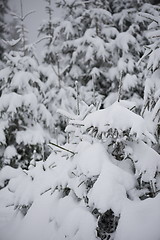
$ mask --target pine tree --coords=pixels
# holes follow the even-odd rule
[[[15,52],[11,52],[8,54],[6,54],[7,64],[6,68],[2,69],[0,73],[0,78],[2,87],[2,94],[0,98],[1,126],[1,147],[2,151],[1,160],[1,166],[8,164],[12,166],[18,166],[19,164],[26,167],[32,158],[35,151],[37,155],[36,159],[42,159],[45,153],[44,144],[47,141],[49,141],[50,135],[48,131],[53,132],[52,123],[52,116],[43,103],[43,92],[44,84],[39,80],[38,66],[36,60],[29,56],[23,56],[23,53]]]
[[[52,63],[53,65],[53,61],[54,57],[52,51],[52,44],[51,44],[53,40],[54,32],[54,25],[52,21],[53,16],[53,12],[52,1],[50,0],[45,0],[45,1],[47,5],[45,9],[48,17],[48,19],[44,21],[43,22],[40,26],[38,30],[39,32],[39,36],[42,35],[44,36],[44,39],[46,39],[45,49],[43,55],[43,61],[46,63],[50,64]]]
[[[28,239],[51,240],[49,239],[64,240],[108,239],[113,240],[144,240],[158,239],[160,235],[159,223],[160,219],[159,203],[160,199],[160,155],[151,147],[156,145],[155,132],[159,119],[159,93],[158,89],[159,71],[159,7],[146,4],[141,7],[142,12],[138,16],[138,21],[145,27],[146,21],[153,21],[149,26],[150,30],[148,33],[152,43],[148,47],[144,56],[149,56],[148,69],[152,83],[148,79],[145,86],[145,102],[143,114],[145,118],[133,112],[134,103],[121,99],[126,97],[124,91],[124,75],[136,73],[140,77],[140,69],[133,71],[132,67],[135,63],[136,59],[133,54],[134,46],[139,46],[140,29],[133,28],[131,21],[126,23],[125,17],[122,30],[117,27],[116,34],[109,39],[107,43],[112,47],[107,53],[116,58],[112,60],[110,68],[114,66],[117,74],[115,81],[109,81],[117,96],[118,100],[104,109],[100,109],[94,104],[89,106],[81,100],[79,91],[93,88],[96,97],[96,87],[102,70],[104,53],[98,58],[96,50],[92,61],[102,62],[102,66],[94,67],[91,71],[94,78],[90,78],[90,73],[86,66],[92,67],[91,60],[81,69],[82,59],[86,58],[86,53],[89,47],[97,45],[92,40],[102,40],[99,34],[100,27],[98,17],[102,17],[100,9],[103,5],[108,8],[108,2],[76,1],[68,0],[59,2],[59,7],[65,7],[66,13],[67,23],[58,21],[53,36],[55,43],[52,53],[55,58],[52,63],[57,68],[57,58],[60,65],[59,71],[61,78],[61,87],[52,66],[41,66],[40,73],[44,83],[34,80],[36,88],[41,89],[41,84],[45,83],[44,94],[46,94],[45,103],[50,110],[52,106],[47,104],[53,100],[53,94],[59,94],[58,105],[60,100],[65,105],[65,98],[61,100],[63,90],[70,88],[76,101],[70,103],[76,106],[76,110],[65,106],[68,112],[62,109],[57,112],[69,119],[66,130],[68,141],[62,146],[57,142],[51,142],[52,154],[44,161],[35,161],[35,156],[30,163],[28,170],[16,169],[9,167],[4,167],[0,173],[0,184],[2,188],[0,192],[0,213],[3,212],[0,223],[3,240],[12,240],[15,232],[15,240]],[[70,31],[73,15],[80,31],[76,31]],[[75,78],[76,71],[73,67],[84,71],[88,79],[80,78],[79,71]],[[77,79],[74,93],[70,85]],[[84,19],[88,29],[82,28],[82,23]],[[154,123],[154,128],[148,124],[151,118]],[[79,89],[78,84],[84,80],[84,85]],[[122,76],[120,74],[125,62],[126,64]],[[132,1],[128,1],[130,7],[134,7]],[[105,30],[110,32],[111,28],[107,26]],[[66,52],[60,51],[66,45]],[[10,222],[10,216],[15,220]],[[77,39],[73,39],[76,32]],[[78,42],[82,51],[78,49]],[[65,78],[68,85],[64,85]],[[60,50],[59,39],[62,45]],[[94,36],[95,30],[99,31]],[[129,60],[134,62],[129,65]],[[122,19],[118,15],[116,19]],[[78,30],[74,26],[72,30]],[[104,32],[107,39],[107,31]],[[66,39],[66,33],[70,33]],[[5,224],[1,224],[5,218]],[[5,231],[10,227],[11,231]],[[120,40],[124,39],[123,45]],[[117,68],[117,58],[119,64]],[[51,87],[51,92],[47,91]],[[119,88],[119,93],[115,91]],[[115,19],[114,15],[110,17]]]
[[[160,108],[159,107],[159,96],[160,98],[159,91],[159,87],[160,59],[159,54],[160,50],[159,46],[160,42],[159,31],[160,22],[159,20],[159,16],[160,6],[155,6],[149,5],[144,9],[145,11],[140,13],[143,18],[148,22],[148,27],[147,36],[150,42],[150,44],[146,46],[146,50],[144,55],[141,60],[143,61],[146,57],[148,62],[146,75],[146,79],[144,97],[144,106],[142,111],[142,115],[144,115],[147,121],[149,121],[150,126],[151,126],[158,143],[156,147],[156,148],[159,153],[159,143],[160,145],[159,138],[160,131],[159,128],[159,121],[160,117],[159,112]]]
[[[132,100],[136,105],[136,110],[140,113],[143,103],[143,99],[144,85],[145,79],[143,71],[145,69],[146,63],[140,64],[142,65],[137,65],[139,58],[144,54],[144,50],[143,46],[147,44],[148,41],[144,33],[146,25],[142,18],[138,14],[141,10],[145,4],[145,1],[131,1],[129,0],[125,1],[121,1],[115,0],[110,2],[110,8],[112,13],[115,26],[118,31],[117,37],[115,39],[113,44],[114,48],[112,54],[114,61],[108,72],[108,78],[112,80],[113,85],[113,89],[105,101],[105,106],[108,106],[109,104],[117,99],[117,95],[115,94],[117,91],[119,83],[119,79],[123,80],[122,81],[122,98]]]
[[[48,51],[46,54],[46,61],[50,61],[50,64],[54,65],[54,69],[60,81],[62,81],[73,87],[75,81],[78,81],[80,86],[79,92],[82,99],[89,104],[93,103],[96,104],[106,96],[105,107],[116,100],[119,83],[119,79],[122,78],[123,86],[122,95],[123,99],[131,99],[136,102],[139,113],[142,106],[142,102],[144,86],[144,76],[141,70],[145,68],[145,63],[141,66],[137,66],[138,59],[143,55],[144,51],[142,46],[148,42],[143,33],[145,27],[143,21],[138,15],[145,1],[138,2],[127,1],[127,9],[126,4],[115,1],[80,1],[76,2],[64,1],[57,1],[57,7],[63,14],[58,18],[51,14],[51,10],[49,11],[50,15],[48,23],[41,28],[41,31],[45,31],[51,37],[47,45]]]
[[[55,139],[60,139],[56,141],[64,142],[64,136],[61,135],[61,130],[65,130],[64,129],[66,125],[65,119],[61,118],[57,113],[57,108],[62,108],[68,111],[74,109],[73,102],[75,102],[76,91],[72,88],[66,85],[62,80],[60,69],[59,62],[55,62],[55,57],[56,57],[53,53],[53,46],[54,30],[53,13],[53,9],[51,0],[46,0],[47,5],[45,10],[48,16],[48,19],[44,21],[41,25],[39,29],[39,35],[42,35],[42,37],[39,41],[44,40],[45,44],[43,52],[43,62],[39,68],[41,81],[44,82],[44,99],[43,101],[47,109],[51,112],[54,117],[54,135]]]
[[[4,20],[5,16],[6,12],[7,14],[8,8],[8,0],[0,0],[0,39],[1,37],[0,46],[0,61],[4,60],[3,59],[3,55],[5,47],[2,41],[4,38],[5,40],[5,36],[3,36],[7,33],[5,19]]]
[[[40,79],[39,66],[34,51],[34,46],[27,45],[27,42],[25,32],[24,20],[29,14],[23,16],[23,12],[21,7],[21,16],[13,15],[21,19],[21,23],[18,27],[20,34],[20,39],[5,42],[12,48],[12,42],[20,42],[20,47],[19,51],[11,51],[5,54],[6,62],[6,67],[0,71],[1,92],[0,103],[1,125],[0,123],[1,139],[1,159],[0,161],[1,167],[6,164],[16,167],[20,165],[23,167],[27,167],[29,163],[33,158],[39,160],[44,158],[48,151],[46,151],[44,144],[50,139],[53,129],[52,115],[48,110],[43,103],[44,91],[44,84]]]
[[[109,60],[109,46],[105,42],[106,36],[103,30],[104,27],[109,29],[110,33],[112,32],[111,37],[115,37],[116,31],[112,26],[112,17],[108,10],[108,3],[103,4],[103,2],[101,1],[94,3],[94,1],[87,1],[85,2],[81,1],[77,2],[61,1],[57,1],[57,8],[64,12],[62,17],[58,18],[52,17],[52,42],[50,42],[50,54],[45,55],[49,57],[50,61],[56,69],[57,74],[60,80],[73,87],[75,85],[75,81],[79,81],[80,91],[80,96],[82,93],[83,100],[86,101],[84,94],[84,88],[80,86],[86,86],[86,91],[92,96],[88,104],[92,103],[99,102],[100,98],[95,91],[97,87],[103,94],[103,86],[108,85],[105,81],[106,78],[105,73],[105,68],[110,65]],[[47,26],[40,29],[48,29],[49,21]],[[96,93],[97,97],[92,92]],[[50,57],[52,51],[52,57]]]
[[[56,113],[58,108],[60,108],[73,114],[77,114],[77,101],[81,102],[81,100],[89,103],[94,102],[95,104],[95,98],[97,97],[97,105],[101,98],[96,96],[95,95],[95,91],[91,90],[93,89],[92,83],[85,87],[81,86],[80,82],[76,82],[77,78],[71,81],[69,76],[67,72],[69,67],[65,65],[68,64],[68,60],[63,62],[61,61],[62,57],[62,52],[57,49],[61,46],[59,42],[57,47],[55,40],[58,28],[59,21],[54,16],[53,8],[51,2],[46,0],[47,4],[46,10],[48,15],[48,19],[42,24],[39,30],[40,34],[43,35],[42,39],[46,39],[46,43],[45,45],[43,59],[43,63],[40,68],[41,75],[41,79],[45,84],[45,90],[44,103],[47,108],[51,111],[54,117],[54,124],[56,131],[60,132],[65,129],[66,124],[66,120],[61,116]],[[60,43],[62,41],[61,36],[59,39]],[[97,74],[95,70],[94,77]],[[61,138],[61,136],[58,137]]]
[[[5,209],[3,214],[7,214],[6,206],[7,201],[12,202],[11,210],[12,214],[17,213],[14,218],[13,225],[16,230],[15,238],[19,240],[24,235],[31,240],[36,237],[40,240],[54,238],[58,240],[63,239],[116,239],[143,239],[147,232],[148,240],[154,232],[157,237],[159,226],[151,224],[150,228],[144,231],[140,231],[140,228],[144,229],[145,225],[143,221],[143,216],[149,211],[154,213],[159,220],[160,213],[158,209],[159,203],[159,198],[157,194],[159,190],[160,156],[150,147],[150,143],[155,140],[151,133],[147,129],[143,118],[129,110],[131,103],[127,101],[116,102],[108,108],[96,111],[92,107],[84,108],[84,113],[74,117],[68,114],[69,119],[69,124],[66,130],[72,137],[69,143],[59,147],[56,143],[50,145],[53,149],[52,153],[46,161],[35,162],[31,162],[29,170],[25,172],[19,169],[15,170],[9,167],[2,168],[0,181],[1,185],[4,189],[0,192],[0,196],[7,197],[8,189],[10,190],[9,200],[3,200],[2,207]],[[138,216],[136,219],[138,225],[131,226],[136,212]],[[2,231],[2,235],[10,240],[7,232]],[[21,224],[21,228],[17,229],[16,224],[17,220]],[[144,222],[153,221],[153,215]],[[127,226],[124,220],[127,213]],[[139,208],[143,208],[143,213],[138,211]],[[8,186],[4,187],[8,180],[9,182]],[[16,186],[13,184],[16,178]],[[135,227],[139,230],[135,232]],[[20,215],[22,220],[18,219]],[[156,213],[154,210],[156,206]]]

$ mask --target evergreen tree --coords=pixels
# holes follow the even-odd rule
[[[52,20],[53,16],[52,0],[46,0],[45,1],[47,5],[45,9],[48,16],[48,19],[43,21],[43,22],[39,28],[39,35],[44,35],[44,39],[46,38],[45,50],[44,51],[43,55],[43,60],[44,62],[49,64],[53,64],[53,61],[54,57],[52,51],[52,44],[51,44],[53,40],[54,32],[54,25]]]
[[[59,80],[64,82],[70,86],[74,86],[74,82],[78,80],[80,87],[79,91],[82,99],[89,104],[93,103],[95,104],[106,97],[105,106],[109,106],[110,102],[114,102],[117,98],[117,92],[119,84],[119,79],[122,78],[122,95],[123,99],[131,99],[137,104],[139,109],[142,107],[142,102],[144,86],[144,76],[141,70],[145,67],[145,63],[141,66],[137,66],[138,59],[143,55],[144,51],[142,46],[148,42],[143,33],[145,25],[142,19],[138,16],[138,12],[144,4],[144,2],[134,1],[136,2],[128,1],[125,5],[124,2],[110,1],[57,1],[57,9],[63,13],[59,18],[52,15],[52,10],[48,11],[49,15],[49,22],[41,27],[41,32],[46,32],[47,35],[51,37],[47,46],[48,50],[45,55],[45,61],[53,65]]]
[[[108,72],[108,78],[112,80],[113,85],[113,89],[105,101],[105,105],[108,106],[110,103],[110,101],[115,101],[117,97],[116,93],[118,88],[119,83],[119,79],[121,79],[122,89],[122,98],[132,100],[136,105],[136,111],[140,112],[143,104],[143,97],[145,77],[143,71],[146,66],[145,61],[142,65],[137,65],[138,60],[144,53],[144,47],[142,47],[148,43],[148,41],[144,33],[146,28],[146,24],[143,20],[139,15],[139,10],[140,12],[145,4],[145,1],[131,1],[129,0],[125,1],[121,1],[115,0],[110,2],[110,8],[113,15],[114,22],[118,32],[117,36],[114,41],[114,46],[112,54],[114,61]]]
[[[144,105],[142,113],[149,122],[150,127],[151,126],[158,143],[159,144],[155,147],[159,153],[160,149],[160,145],[159,138],[160,130],[159,126],[160,114],[159,116],[160,107],[159,102],[160,104],[159,97],[160,99],[159,90],[159,84],[160,62],[160,46],[159,48],[160,40],[159,32],[160,22],[159,20],[160,14],[159,15],[160,10],[160,6],[157,6],[147,5],[144,12],[141,13],[141,15],[148,23],[148,27],[147,36],[150,42],[150,44],[146,46],[146,50],[144,55],[141,60],[143,60],[147,57],[148,62],[146,75],[146,79],[144,97]]]
[[[0,173],[0,201],[0,225],[2,240],[11,240],[31,239],[48,240],[52,239],[61,240],[84,240],[88,239],[125,240],[158,240],[160,235],[159,223],[160,219],[160,211],[159,207],[160,197],[160,156],[154,148],[158,139],[159,113],[159,7],[148,4],[140,4],[140,1],[126,1],[126,6],[131,9],[125,9],[124,1],[104,1],[77,1],[67,0],[56,2],[64,11],[64,21],[54,19],[53,34],[49,43],[48,48],[51,55],[46,54],[48,61],[37,71],[36,63],[23,52],[19,62],[18,57],[8,56],[9,61],[14,63],[12,69],[13,79],[10,68],[1,73],[4,82],[9,80],[8,84],[20,98],[16,103],[20,104],[21,93],[25,87],[31,96],[30,89],[40,100],[43,93],[45,97],[43,102],[49,110],[55,112],[55,105],[63,107],[58,112],[68,119],[66,131],[68,138],[64,145],[59,145],[58,141],[49,143],[53,151],[46,161],[35,161],[36,157],[31,161],[28,170],[16,169],[6,166]],[[134,91],[137,90],[137,96],[141,96],[143,88],[144,71],[141,76],[140,70],[145,67],[146,63],[142,61],[148,55],[148,72],[149,77],[145,84],[143,118],[132,111],[134,104],[121,98],[131,98],[135,101]],[[119,100],[110,105],[108,98],[105,104],[110,106],[99,110],[99,106],[95,106],[97,101],[96,89],[103,81],[108,83],[107,95],[113,90]],[[41,108],[31,104],[23,92],[23,106],[29,111],[23,111],[23,115],[31,113],[24,125],[33,131],[35,127],[33,119],[40,125],[40,121],[36,118]],[[138,57],[134,51],[136,45],[140,56],[143,52],[140,42],[146,43],[146,38],[141,35],[141,29],[145,29],[146,21],[151,21],[147,37],[149,38],[150,44],[141,60],[141,66],[137,67],[136,62]],[[4,126],[1,131],[2,141],[5,141],[6,114],[11,111],[11,116],[15,116],[15,109],[22,105],[10,104],[7,110],[2,111]],[[40,115],[44,123],[50,123],[50,116],[43,105]],[[88,106],[84,101],[80,101],[85,91],[91,101],[93,105]],[[137,79],[137,85],[130,84],[134,74]],[[69,107],[70,100],[67,95],[70,91],[72,99]],[[2,107],[8,106],[6,101],[2,101]],[[15,85],[24,80],[26,84]],[[17,141],[19,134],[19,130],[15,134]],[[137,7],[143,12],[137,14]],[[138,83],[142,90],[138,92]],[[7,149],[8,153],[14,152],[12,147],[12,151]],[[118,8],[123,12],[120,16]],[[6,88],[2,95],[9,90]],[[136,25],[136,18],[140,26]],[[129,80],[125,79],[129,73]],[[72,88],[74,81],[76,88]],[[28,63],[26,68],[23,62]],[[22,129],[23,134],[28,132]],[[10,227],[11,231],[5,231]],[[26,69],[25,74],[21,73]],[[129,90],[133,91],[129,95]]]
[[[29,56],[23,56],[23,53],[17,52],[11,52],[6,54],[7,64],[6,68],[2,69],[0,72],[0,78],[2,89],[2,94],[0,98],[1,128],[1,167],[6,164],[13,166],[21,165],[25,168],[33,157],[34,153],[36,159],[43,159],[45,154],[44,144],[50,139],[49,128],[52,133],[52,117],[50,112],[48,111],[43,103],[43,83],[39,80],[38,66],[36,60]]]
[[[81,100],[89,103],[95,101],[95,97],[97,97],[97,101],[100,101],[100,97],[95,96],[95,92],[92,91],[92,84],[88,85],[87,89],[81,86],[80,82],[77,82],[79,74],[75,72],[73,73],[77,75],[71,82],[69,76],[67,72],[69,67],[68,64],[68,59],[66,63],[66,54],[64,54],[64,63],[62,57],[63,54],[59,48],[61,43],[54,44],[56,38],[56,32],[58,29],[58,25],[60,22],[60,20],[54,17],[51,1],[46,0],[47,4],[46,10],[48,15],[48,20],[43,23],[40,28],[39,31],[40,34],[43,35],[42,39],[46,39],[46,42],[43,55],[43,63],[40,68],[41,75],[41,79],[45,84],[45,90],[44,103],[49,110],[51,111],[54,116],[54,125],[56,129],[59,128],[58,132],[62,132],[60,131],[65,129],[66,123],[65,119],[57,114],[56,112],[58,108],[62,108],[63,110],[68,111],[72,114],[76,114],[78,110],[77,109],[77,102],[81,102]],[[96,71],[92,74],[96,77]],[[59,39],[60,43],[62,41],[61,36]]]
[[[86,89],[90,96],[92,95],[91,101],[95,103],[97,97],[97,103],[100,99],[99,96],[93,96],[93,93],[91,95],[91,91],[95,93],[97,94],[95,90],[98,88],[103,91],[103,87],[98,87],[107,83],[103,80],[106,79],[104,70],[109,64],[109,47],[104,41],[106,38],[105,33],[103,33],[103,27],[110,28],[111,33],[111,29],[114,37],[117,31],[112,27],[112,20],[111,15],[108,10],[108,3],[103,4],[101,1],[94,3],[94,1],[77,2],[61,1],[57,1],[57,5],[58,9],[63,12],[63,16],[59,18],[52,17],[52,28],[53,26],[52,35],[53,40],[50,43],[50,54],[47,54],[45,59],[49,58],[51,63],[56,67],[56,71],[58,76],[61,81],[63,80],[68,85],[73,87],[75,85],[74,81],[78,81],[80,86],[80,94],[82,93],[84,102],[86,100],[84,94],[84,89],[81,90],[81,85],[87,86]],[[49,22],[45,27],[40,29],[48,29]],[[52,51],[52,57],[50,56]],[[91,102],[88,102],[89,105]]]
[[[38,63],[34,53],[34,47],[26,44],[27,42],[25,32],[24,20],[29,14],[23,16],[22,5],[21,6],[21,16],[14,16],[21,19],[21,23],[18,27],[20,34],[20,38],[15,40],[6,42],[12,48],[12,42],[20,42],[20,51],[11,51],[7,54],[5,54],[6,62],[6,67],[0,71],[1,92],[0,103],[1,125],[0,123],[1,139],[0,138],[1,146],[1,158],[0,163],[1,167],[6,164],[16,167],[20,165],[23,167],[27,167],[29,163],[32,159],[44,159],[47,153],[44,145],[51,137],[53,130],[52,116],[43,103],[44,92],[44,84],[40,79],[40,74],[38,68]]]
[[[76,96],[76,91],[72,88],[66,85],[62,80],[59,64],[59,62],[55,63],[54,59],[55,57],[53,53],[53,44],[54,31],[53,14],[53,10],[51,2],[51,0],[46,0],[46,12],[48,16],[48,19],[44,21],[41,25],[39,29],[39,35],[42,35],[42,38],[39,40],[44,40],[45,42],[45,46],[43,52],[43,62],[40,66],[39,68],[40,74],[40,78],[44,84],[44,103],[47,108],[51,112],[54,117],[54,125],[55,133],[54,135],[56,139],[59,138],[59,142],[64,141],[64,136],[58,136],[57,134],[61,132],[65,128],[66,124],[65,120],[60,116],[56,113],[58,108],[62,108],[65,110],[72,111],[74,108],[73,104]]]
[[[4,38],[5,40],[5,36],[4,36],[6,33],[7,32],[6,27],[5,18],[4,20],[5,16],[6,12],[7,14],[8,8],[8,0],[0,0],[0,40],[1,38],[0,45],[0,61],[4,60],[3,59],[3,55],[5,47],[2,41]]]
[[[5,208],[7,201],[13,204],[10,208],[11,213],[15,216],[12,226],[15,231],[15,239],[20,240],[24,236],[32,240],[35,237],[40,240],[53,238],[58,240],[67,239],[71,240],[80,239],[110,239],[117,240],[126,239],[136,240],[145,239],[149,240],[154,233],[155,239],[159,236],[159,224],[151,224],[154,218],[152,214],[146,219],[147,213],[154,213],[157,220],[160,216],[159,207],[159,188],[160,156],[150,147],[150,143],[156,141],[147,128],[143,118],[129,110],[131,103],[127,101],[114,102],[115,103],[108,108],[96,111],[92,107],[84,108],[84,112],[80,114],[78,118],[68,114],[70,120],[66,131],[72,135],[70,142],[62,146],[52,143],[53,152],[45,162],[31,162],[29,170],[24,173],[21,169],[15,170],[9,167],[2,168],[0,181],[1,186],[4,187],[8,179],[9,183],[0,193],[0,197],[3,196],[2,209],[5,209],[3,214],[7,214],[7,208]],[[8,232],[2,231],[3,238],[11,239]],[[145,224],[149,224],[150,228],[146,229]],[[8,188],[11,192],[8,196]],[[17,228],[17,222],[19,222],[18,226],[22,226]],[[138,210],[143,208],[143,212]]]

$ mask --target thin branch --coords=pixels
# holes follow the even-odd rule
[[[57,112],[58,113],[67,118],[71,120],[75,120],[75,116],[74,116],[66,111],[61,109],[58,109]]]
[[[137,63],[137,66],[141,63],[143,59],[147,57],[151,54],[152,50],[148,51],[150,52],[144,53],[144,54],[139,60]],[[146,49],[149,50],[149,48]]]
[[[21,18],[23,21],[23,7],[22,0],[20,0],[20,4],[21,12]]]
[[[41,195],[42,195],[51,190],[53,189],[51,187],[47,189],[40,194]]]
[[[77,115],[80,115],[80,111],[79,102],[79,92],[78,85],[78,81],[75,81],[76,90],[76,94],[77,106]]]
[[[155,19],[153,15],[145,13],[139,13],[138,15],[152,21],[156,22],[158,24],[160,23]],[[153,17],[153,18],[152,19],[152,17]]]
[[[123,74],[121,70],[120,75],[119,87],[118,92],[118,102],[120,102],[122,93],[122,74]]]
[[[44,37],[43,37],[35,42],[35,44],[37,44],[42,41],[49,38],[52,38],[52,36],[46,36]]]
[[[83,119],[81,120],[84,120],[87,115],[93,110],[95,106],[94,106],[92,103],[83,115]]]
[[[70,122],[69,120],[69,125],[81,127],[82,127],[86,126],[80,122],[82,121],[79,122],[77,119],[77,121],[75,120],[71,120]]]
[[[13,12],[9,12],[9,14],[17,19],[21,19],[21,16]]]
[[[156,38],[160,38],[160,35],[156,35],[158,36],[150,36],[149,39]]]
[[[136,107],[137,106],[134,106],[128,110],[133,111]]]
[[[24,22],[25,18],[26,18],[30,15],[36,12],[35,10],[31,11],[29,13],[25,14],[25,15],[22,19]]]
[[[14,203],[6,205],[6,209],[8,207],[10,207],[14,206]]]
[[[65,148],[51,142],[48,143],[63,150],[71,153],[74,155],[77,154]]]

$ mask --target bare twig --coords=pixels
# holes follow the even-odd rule
[[[47,189],[40,194],[41,195],[42,195],[51,190],[53,189],[51,187]]]
[[[26,14],[25,15],[21,20],[25,20],[25,18],[26,18],[30,15],[36,12],[37,11],[32,10],[34,11],[31,11]]]
[[[63,150],[71,153],[74,155],[76,154],[76,153],[69,150],[54,143],[50,142],[48,143]]]
[[[37,44],[42,41],[47,39],[51,39],[53,37],[51,36],[47,36],[43,37],[35,42],[35,44]]]

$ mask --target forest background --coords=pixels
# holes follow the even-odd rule
[[[158,1],[136,0],[60,0],[56,1],[47,0],[43,1],[45,15],[39,14],[38,26],[34,24],[39,7],[32,5],[30,9],[25,9],[26,2],[19,1],[19,13],[11,12],[9,1],[1,0],[0,33],[0,163],[0,228],[2,240],[34,239],[43,240],[55,239],[60,240],[66,239],[71,240],[103,239],[122,240],[158,240],[160,236],[159,224],[160,218],[159,202],[160,178],[160,39],[160,6]],[[34,33],[39,35],[30,41],[26,24],[35,26]]]

